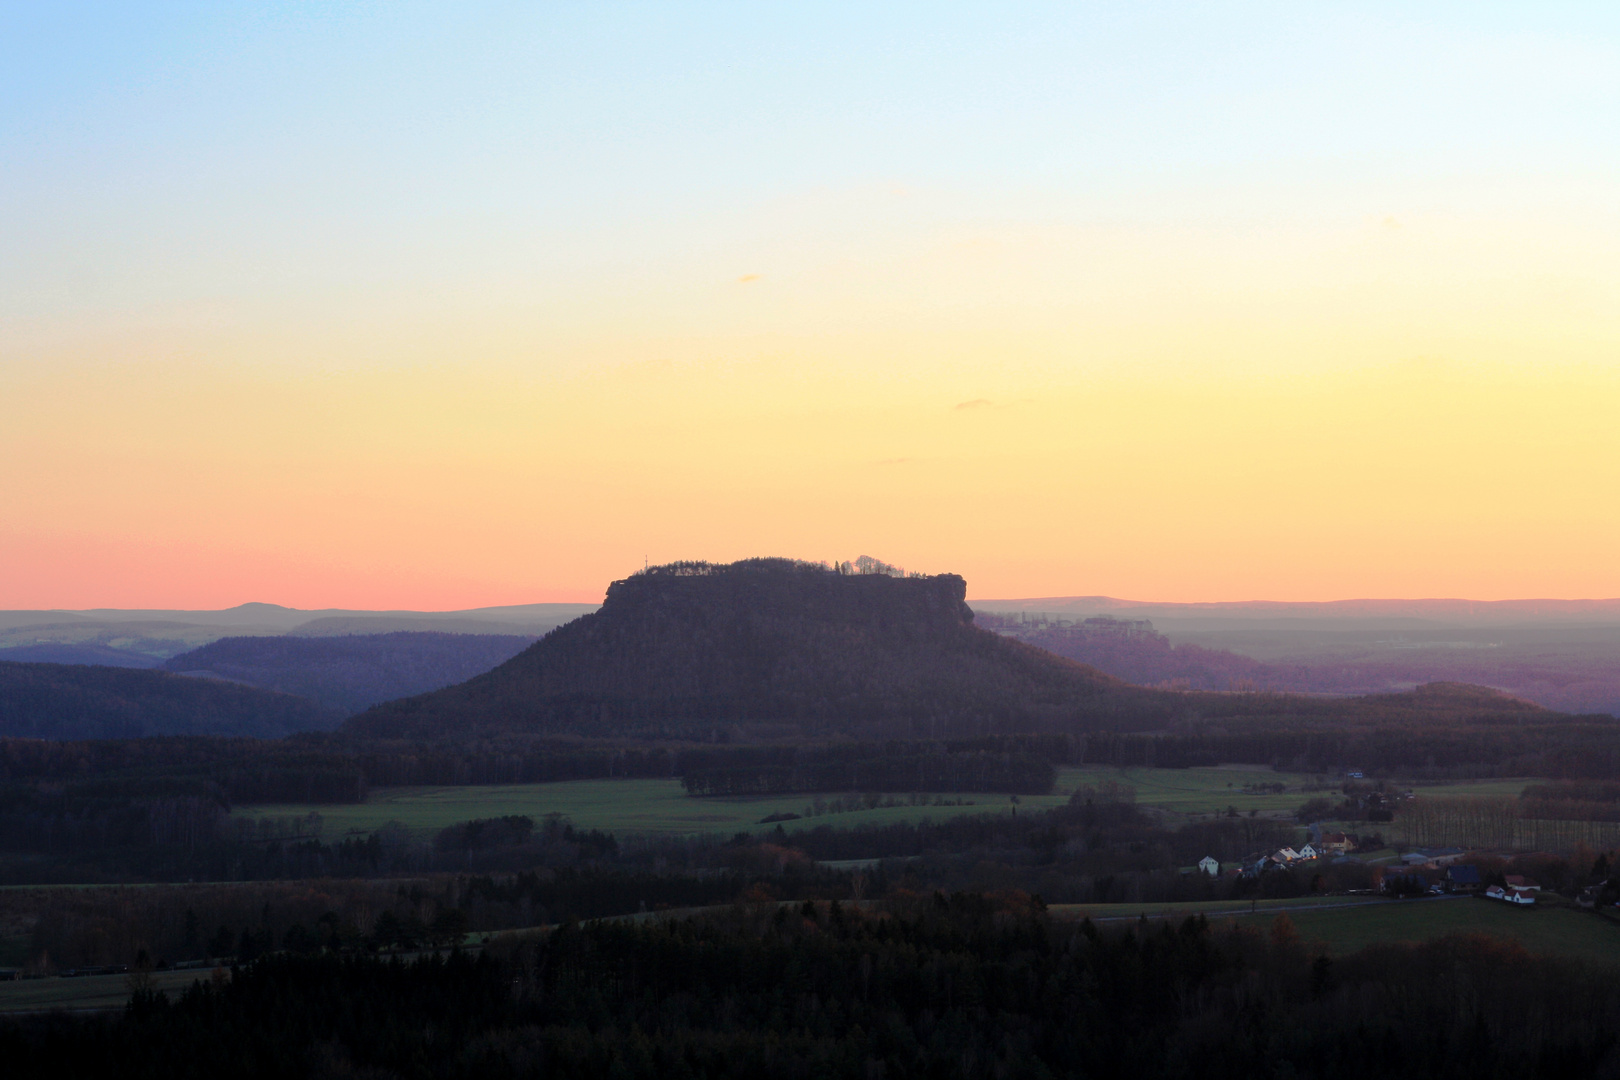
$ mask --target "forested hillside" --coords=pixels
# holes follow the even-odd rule
[[[334,727],[343,714],[292,695],[211,680],[187,678],[167,672],[98,666],[0,662],[0,735],[44,739],[97,739],[163,735],[246,735],[269,739],[295,732]]]
[[[171,672],[215,676],[304,697],[349,714],[376,703],[423,693],[467,680],[507,660],[534,641],[532,636],[423,632],[398,632],[327,637],[263,636],[225,638],[168,660],[163,666]]]
[[[161,665],[158,658],[132,651],[119,649],[95,643],[82,644],[43,642],[38,644],[5,648],[0,648],[0,662],[91,665],[147,669]]]
[[[961,577],[896,578],[883,574],[845,574],[816,565],[761,559],[727,565],[681,564],[655,568],[611,585],[601,610],[558,629],[504,665],[461,686],[374,708],[350,721],[349,731],[380,736],[432,736],[457,732],[517,730],[590,734],[680,734],[720,725],[748,738],[858,730],[870,735],[935,737],[1088,722],[1122,724],[1158,722],[1174,710],[1170,698],[1139,691],[1092,669],[974,627]]]

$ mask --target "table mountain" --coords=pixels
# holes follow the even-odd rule
[[[725,565],[684,563],[652,568],[611,585],[601,610],[561,627],[503,665],[458,686],[375,707],[347,722],[350,732],[390,738],[521,731],[607,736],[680,736],[737,732],[743,736],[852,734],[938,737],[1130,720],[1161,721],[1174,711],[1175,697],[1135,688],[1096,670],[973,626],[962,577],[855,574],[779,559],[756,559]]]

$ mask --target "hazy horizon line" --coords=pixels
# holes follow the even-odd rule
[[[968,596],[968,604],[1004,603],[1015,604],[1096,602],[1134,607],[1172,606],[1181,607],[1305,607],[1400,604],[1458,604],[1492,606],[1537,604],[1552,605],[1620,605],[1620,597],[1561,597],[1533,596],[1484,599],[1460,596],[1375,596],[1345,597],[1323,600],[1288,600],[1257,598],[1224,600],[1138,599],[1098,594],[1072,593],[1029,596]],[[73,607],[60,606],[0,608],[7,613],[37,612],[81,615],[105,612],[221,613],[257,607],[304,613],[335,612],[378,614],[409,614],[442,615],[541,607],[600,606],[602,599],[523,601],[456,608],[360,607],[329,606],[301,607],[260,600],[251,600],[223,607],[107,606]]]

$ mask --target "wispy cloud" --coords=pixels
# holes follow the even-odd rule
[[[992,402],[987,399],[980,398],[959,403],[954,408],[958,410],[962,410],[982,408],[991,406]]]
[[[761,279],[762,275],[753,273],[748,274],[744,274],[737,279],[738,283],[750,283]]]

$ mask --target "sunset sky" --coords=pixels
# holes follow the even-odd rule
[[[775,555],[831,560],[868,554],[918,570],[964,574],[971,598],[1103,594],[1142,600],[1620,597],[1620,7],[1609,5],[684,4],[16,4],[0,5],[0,608],[299,606],[442,609],[600,597],[607,583],[651,562]]]

